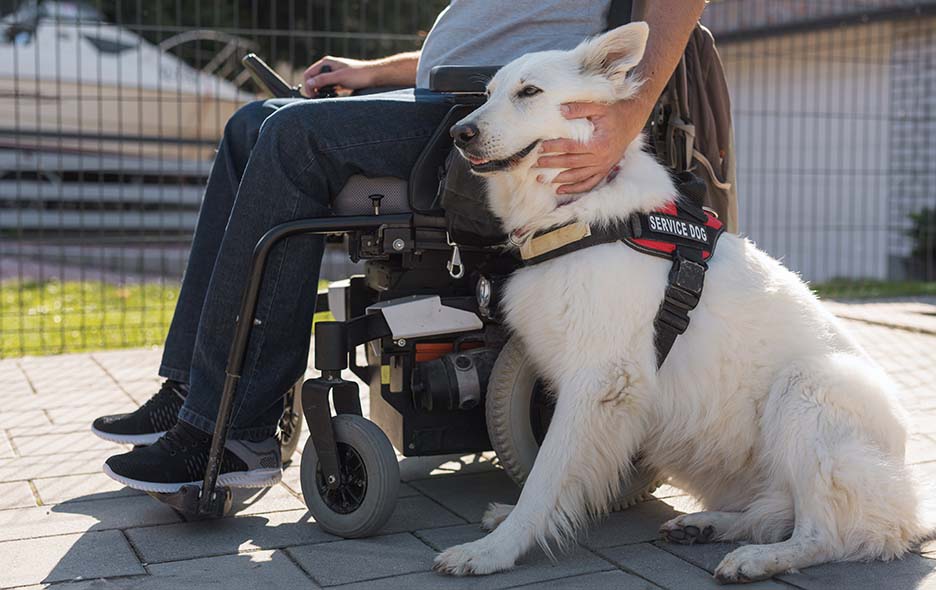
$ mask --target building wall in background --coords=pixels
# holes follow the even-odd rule
[[[838,277],[887,278],[887,214],[890,185],[891,83],[894,24],[886,22],[818,32],[782,35],[759,40],[727,44],[720,47],[732,95],[736,140],[741,229],[760,246],[811,281],[824,281]]]

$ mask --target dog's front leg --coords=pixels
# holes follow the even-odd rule
[[[645,418],[638,394],[631,386],[633,379],[629,376],[589,378],[584,374],[560,387],[555,411],[543,444],[516,506],[494,531],[480,540],[450,548],[436,557],[434,570],[455,575],[487,574],[511,568],[519,558],[536,543],[552,554],[551,543],[562,549],[573,540],[574,533],[592,514],[604,512],[619,490],[621,479],[631,467],[630,459],[636,452],[645,432]]]

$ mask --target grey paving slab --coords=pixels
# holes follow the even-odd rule
[[[626,571],[637,575],[669,590],[712,590],[724,587],[716,582],[710,573],[648,543],[641,543],[597,550],[599,554],[607,558]],[[768,580],[745,585],[745,590],[770,590],[789,587],[776,581]]]
[[[405,588],[407,583],[428,588],[438,587],[443,588],[502,588],[545,581],[613,569],[611,564],[584,548],[578,546],[567,553],[558,556],[557,560],[553,563],[537,546],[527,555],[521,558],[514,569],[489,576],[468,578],[454,578],[433,573],[413,575],[408,581],[406,576],[388,581],[390,587]],[[438,552],[451,546],[476,540],[486,535],[476,524],[466,525],[429,530],[417,531],[416,535]]]
[[[906,464],[913,464],[931,461],[936,457],[936,435],[930,434],[914,433],[908,438],[906,448]]]
[[[97,530],[120,529],[137,526],[145,526],[181,522],[179,516],[168,507],[146,496],[105,499],[97,501],[65,503],[52,506],[41,506],[25,509],[0,511],[0,541],[24,539]]]
[[[145,493],[122,485],[101,472],[90,474],[33,479],[32,482],[36,489],[43,504],[56,504],[64,502],[79,502],[131,496],[143,496]]]
[[[33,457],[0,458],[0,481],[8,482],[50,477],[57,477],[71,475],[100,473],[103,463],[110,455],[115,454],[113,450],[98,449],[79,453],[59,455],[49,455]]]
[[[800,573],[780,576],[780,579],[805,590],[878,590],[882,589],[905,590],[936,590],[936,560],[924,558],[914,554],[910,554],[901,559],[888,562],[843,563],[827,564],[803,569]]]
[[[254,590],[279,588],[284,589],[299,589],[316,587],[304,573],[281,551],[258,551],[233,555],[187,560],[169,563],[149,565],[147,569],[151,575],[146,585],[135,585],[128,588],[160,590],[168,588],[183,588],[187,590]]]
[[[52,423],[46,413],[40,409],[33,410],[13,411],[6,411],[0,410],[0,429],[8,429],[38,427],[49,425]]]
[[[61,456],[92,451],[109,451],[113,453],[119,453],[129,451],[131,447],[127,445],[119,445],[104,440],[91,434],[87,427],[84,431],[56,434],[30,435],[25,434],[12,436],[11,441],[20,457],[35,457],[47,455]]]
[[[81,534],[64,535],[35,539],[0,542],[0,587],[22,586],[44,582],[48,583],[79,578],[99,578],[140,574],[146,573],[120,531],[104,531]]]
[[[615,512],[583,533],[581,542],[585,545],[594,549],[637,543],[654,541],[660,538],[659,529],[660,525],[682,513],[674,508],[671,504],[661,500],[649,500],[635,505],[620,512]]]
[[[157,372],[161,359],[161,349],[154,348],[152,349],[139,349],[127,351],[121,350],[91,353],[91,357],[97,365],[116,381],[121,382],[139,380],[154,379],[158,377]]]
[[[421,492],[408,483],[401,482],[399,489],[399,498],[418,496],[421,495]]]
[[[262,515],[240,516],[218,520],[189,522],[164,526],[145,527],[128,529],[125,533],[147,563],[154,563],[237,553],[239,550],[258,549],[275,549],[289,546],[339,540],[338,538],[321,531],[313,522],[310,515],[302,510],[269,513]]]
[[[65,405],[57,404],[51,405],[45,409],[51,421],[56,424],[70,424],[81,423],[90,427],[91,422],[96,418],[102,415],[123,413],[135,410],[138,406],[128,397],[124,399],[115,399],[105,403],[85,405]]]
[[[479,522],[488,505],[492,502],[515,504],[520,494],[520,489],[502,469],[496,469],[475,474],[452,476],[440,476],[411,482],[412,486],[469,522]]]
[[[0,483],[0,510],[35,507],[37,505],[36,500],[27,482],[13,482],[11,483]]]
[[[59,435],[77,433],[87,434],[90,430],[90,423],[78,423],[54,424],[48,422],[44,425],[36,425],[13,427],[5,429],[11,437],[24,436]],[[115,444],[115,448],[119,448]]]
[[[431,570],[435,551],[408,532],[366,539],[348,540],[298,547],[290,547],[285,550],[322,586],[330,586]]]
[[[482,453],[467,455],[454,455],[419,457],[401,457],[400,466],[401,480],[407,482],[439,476],[458,474],[476,473],[495,469],[496,463],[496,456],[492,453]]]
[[[716,543],[689,545],[672,544],[661,541],[654,542],[657,547],[713,574],[716,567],[727,554],[741,545],[734,543]]]
[[[901,589],[936,588],[936,561],[926,559],[915,554],[910,554],[902,559],[889,562],[845,563],[826,564],[803,569],[800,574],[779,576],[781,580],[808,590],[871,590],[884,588]],[[690,546],[659,543],[658,547],[712,573],[725,555],[739,546],[738,544],[720,543]]]
[[[6,412],[19,412],[42,409],[42,404],[38,396],[32,391],[27,382],[24,386],[15,387],[11,389],[9,386],[4,386],[0,385],[3,389],[4,406],[3,410]]]
[[[116,578],[112,577],[23,588],[19,590],[225,590],[309,589],[319,587],[281,551],[252,551],[233,555],[193,559],[147,566],[148,574]]]
[[[429,528],[449,526],[464,523],[464,520],[428,498],[420,496],[399,498],[394,512],[381,532],[387,534],[395,532],[412,531]]]
[[[255,489],[242,488],[233,490],[233,498],[232,509],[235,514],[242,515],[249,515],[280,511],[305,509],[305,505],[297,496],[284,486],[278,485],[267,488]]]
[[[13,449],[10,437],[4,432],[0,432],[0,458],[4,458],[7,459],[16,457],[16,454]]]
[[[607,571],[558,579],[546,582],[536,582],[532,584],[516,587],[519,588],[535,588],[539,590],[598,590],[658,590],[659,586],[634,575],[618,570]]]

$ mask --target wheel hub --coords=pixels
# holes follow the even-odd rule
[[[363,460],[354,448],[342,442],[337,442],[340,481],[337,487],[329,489],[320,466],[317,470],[316,479],[319,494],[328,507],[333,511],[340,514],[349,514],[359,508],[363,502],[367,492],[367,474]]]

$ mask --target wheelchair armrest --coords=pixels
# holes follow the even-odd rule
[[[465,93],[474,93],[479,94],[484,93],[487,83],[502,66],[447,65],[440,65],[432,68],[430,72],[429,90],[436,92]]]

